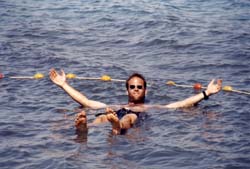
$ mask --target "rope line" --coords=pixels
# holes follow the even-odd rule
[[[96,80],[105,81],[122,82],[126,82],[126,80],[120,79],[114,79],[107,75],[104,75],[100,77],[79,77],[76,75],[72,73],[68,73],[66,76],[67,79],[87,80]],[[177,84],[173,81],[168,81],[167,80],[166,85],[179,87],[188,88],[192,88],[196,90],[206,89],[206,87],[203,87],[202,84],[198,83],[196,83],[193,85],[189,85]],[[45,77],[44,74],[40,73],[36,73],[35,75],[31,76],[13,76],[7,77],[7,78],[14,79],[42,79]],[[229,92],[234,92],[236,93],[250,95],[250,92],[246,91],[236,90],[231,86],[225,86],[221,89],[224,91]],[[4,74],[0,73],[0,79],[6,78]]]

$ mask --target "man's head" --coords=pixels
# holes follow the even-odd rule
[[[127,92],[128,94],[129,104],[140,104],[144,103],[145,99],[145,97],[147,90],[146,91],[147,84],[145,79],[142,75],[138,73],[134,73],[127,79],[126,84]]]

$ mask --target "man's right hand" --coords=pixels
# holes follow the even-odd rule
[[[61,87],[63,87],[63,86],[66,82],[66,76],[64,71],[62,69],[60,73],[60,75],[53,67],[50,71],[50,73],[49,73],[51,81],[55,83],[57,85]]]

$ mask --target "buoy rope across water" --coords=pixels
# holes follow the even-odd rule
[[[126,80],[120,79],[114,79],[107,75],[104,75],[98,78],[99,77],[79,77],[72,73],[68,73],[66,76],[67,79],[71,79],[88,80],[96,80],[107,81],[122,82],[126,82]],[[206,87],[203,87],[201,83],[196,83],[193,85],[189,85],[177,84],[173,81],[167,81],[166,84],[172,86],[188,88],[192,88],[196,90],[206,89]],[[12,76],[6,78],[15,79],[41,79],[45,77],[44,74],[40,73],[36,73],[35,75],[31,76]],[[233,92],[243,94],[250,95],[250,92],[237,90],[233,89],[233,87],[231,86],[225,86],[221,89],[224,91],[229,92]],[[2,73],[0,73],[0,79],[3,79],[7,77]]]
[[[204,87],[200,84],[202,83],[196,83],[193,85],[184,85],[176,84],[175,82],[171,81],[167,81],[166,84],[172,86],[180,87],[189,88],[193,88],[197,90],[206,89],[206,87]],[[242,91],[233,89],[233,87],[229,86],[225,86],[221,89],[224,91],[229,92],[234,92],[242,94],[250,95],[250,92]]]
[[[40,73],[37,73],[33,76],[12,76],[6,77],[12,79],[41,79],[45,77],[44,74]],[[7,78],[5,77],[7,76],[4,76],[1,72],[0,74],[0,79],[3,78]]]
[[[233,87],[229,86],[224,86],[222,89],[223,91],[234,92],[242,94],[245,94],[250,95],[250,92],[242,91],[233,89]]]
[[[204,89],[206,89],[206,87],[203,87],[201,83],[196,83],[193,85],[184,85],[176,84],[176,83],[172,81],[169,81],[165,83],[168,85],[180,87],[193,88],[197,90]]]
[[[79,77],[74,74],[70,73],[69,72],[66,76],[66,78],[71,79],[87,80],[95,80],[108,81],[123,82],[125,82],[125,80],[118,79],[114,79],[107,75],[104,75],[98,78],[99,77]]]
[[[125,82],[125,80],[117,79],[113,79],[109,76],[108,75],[104,75],[99,78],[91,77],[79,77],[74,74],[70,73],[69,72],[66,76],[67,79],[71,79],[88,80],[95,80],[110,81],[121,82]],[[40,73],[37,73],[33,76],[10,76],[7,78],[14,79],[41,79],[45,77],[44,74]],[[3,75],[5,74],[0,73],[0,79],[5,78],[7,77]]]

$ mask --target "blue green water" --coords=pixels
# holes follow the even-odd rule
[[[189,109],[171,110],[151,110],[147,113],[148,117],[140,125],[133,128],[125,135],[119,136],[112,136],[110,123],[91,128],[87,135],[79,135],[75,132],[74,123],[74,117],[79,106],[59,88],[52,84],[48,77],[48,72],[52,67],[64,69],[66,73],[74,73],[79,76],[99,77],[105,74],[117,79],[126,79],[131,73],[136,72],[142,73],[150,83],[148,90],[147,98],[150,104],[165,104],[186,98],[199,92],[189,88],[180,88],[166,85],[167,80],[171,80],[179,84],[191,85],[198,82],[206,86],[212,78],[223,78],[223,85],[229,85],[236,89],[244,91],[250,91],[250,2],[243,0],[223,0],[219,1],[183,0],[137,0],[122,1],[115,0],[0,0],[0,72],[6,76],[0,81],[0,166],[4,169],[15,168],[19,169],[36,168],[147,168],[223,169],[249,168],[250,164],[250,129],[249,95],[223,91],[216,95],[210,97],[209,101],[202,101],[198,106]],[[125,104],[127,100],[125,87],[122,83],[79,80],[68,80],[71,85],[92,99],[97,100],[110,104]],[[10,79],[11,76],[32,76],[38,72],[45,74],[45,78],[40,80],[24,80]],[[92,121],[97,113],[105,110],[88,110],[88,120]]]

